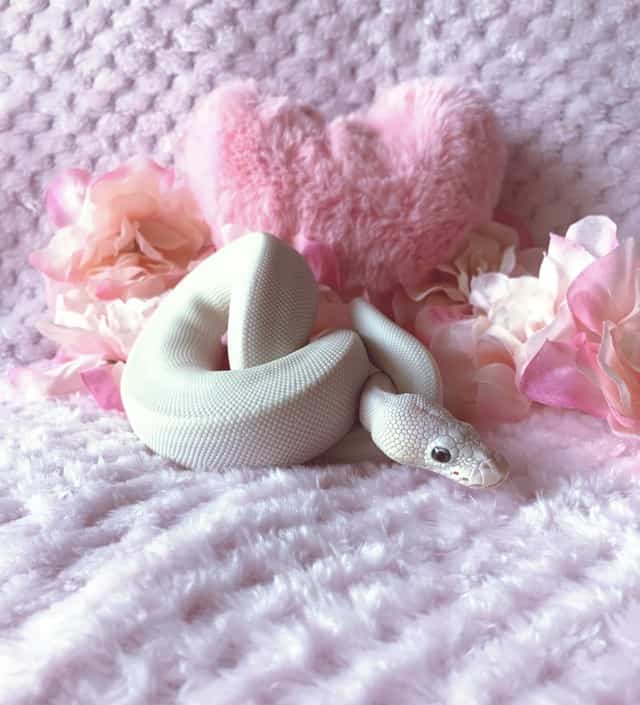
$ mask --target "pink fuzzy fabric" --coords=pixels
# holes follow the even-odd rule
[[[185,135],[181,165],[219,245],[224,243],[221,226],[230,223],[271,232],[293,243],[296,237],[325,243],[336,253],[343,293],[355,293],[365,286],[377,299],[400,282],[409,287],[419,286],[431,268],[450,259],[462,246],[471,227],[489,221],[500,192],[507,153],[492,111],[479,93],[441,79],[406,82],[382,94],[368,110],[328,122],[313,107],[285,98],[259,95],[254,82],[235,82],[216,89],[195,113]]]

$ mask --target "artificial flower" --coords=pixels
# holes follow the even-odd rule
[[[47,246],[31,254],[29,262],[53,281],[81,284],[96,299],[152,298],[171,288],[187,273],[190,264],[210,241],[208,228],[200,217],[193,198],[186,188],[175,183],[173,171],[162,167],[150,159],[139,157],[108,173],[92,180],[86,172],[77,169],[65,172],[55,179],[46,195],[46,206],[53,224],[59,228]]]
[[[423,339],[428,339],[433,317],[437,320],[460,320],[471,314],[470,297],[472,279],[486,273],[499,273],[511,277],[536,272],[542,256],[542,249],[531,247],[520,248],[520,241],[523,236],[529,245],[529,236],[524,230],[522,236],[512,227],[494,221],[474,230],[465,248],[450,264],[438,266],[432,273],[426,289],[412,291],[399,288],[394,292],[392,307],[394,320],[410,330],[415,322]]]
[[[488,424],[521,419],[529,413],[531,402],[517,389],[513,360],[510,352],[499,339],[486,334],[490,324],[486,317],[477,316],[458,320],[438,326],[432,333],[429,348],[438,365],[443,382],[444,400],[445,406],[457,417],[481,427]]]
[[[110,361],[125,361],[138,334],[148,319],[156,309],[163,296],[156,296],[145,299],[135,297],[127,299],[100,300],[92,296],[87,290],[80,286],[52,281],[46,281],[45,286],[51,320],[41,320],[35,325],[42,334],[60,345],[67,355],[77,356],[88,355],[99,355]]]
[[[8,378],[15,392],[25,399],[36,399],[46,396],[60,396],[78,392],[90,392],[102,408],[123,410],[119,389],[121,376],[124,366],[122,362],[106,363],[100,354],[81,355],[73,357],[66,354],[60,349],[54,358],[37,362],[27,367],[17,367],[9,369]]]
[[[633,237],[618,242],[614,225],[608,218],[590,220],[588,231],[577,232],[574,240],[589,256],[582,255],[583,263],[575,266],[575,279],[566,274],[565,283],[559,289],[563,294],[556,319],[533,337],[523,349],[520,361],[519,386],[528,397],[543,404],[575,409],[606,419],[614,432],[621,434],[640,434],[640,245]],[[559,257],[556,251],[555,263],[565,273],[570,271],[570,259]],[[578,256],[573,250],[566,250],[576,264]]]
[[[530,402],[517,388],[513,349],[523,326],[527,326],[526,315],[529,298],[536,287],[533,276],[542,257],[542,249],[530,247],[519,249],[521,235],[513,228],[494,221],[475,232],[466,247],[451,264],[440,267],[433,273],[429,286],[421,292],[397,291],[394,296],[393,311],[395,321],[414,333],[431,351],[440,369],[444,384],[446,406],[459,417],[477,424],[489,421],[503,421],[520,419],[529,412]],[[478,278],[484,281],[483,294],[496,304],[490,312],[479,310],[481,290],[475,286]],[[516,299],[520,305],[511,307]]]
[[[29,262],[43,273],[50,318],[36,324],[42,334],[59,344],[58,354],[52,359],[26,368],[14,369],[9,376],[13,385],[25,395],[44,394],[53,396],[89,390],[103,408],[120,408],[119,385],[122,369],[135,339],[165,293],[213,251],[209,230],[200,216],[189,190],[175,182],[173,171],[162,167],[150,159],[140,157],[131,160],[117,169],[95,179],[83,170],[73,169],[59,175],[48,190],[45,201],[50,218],[57,231],[46,247],[31,254]]]

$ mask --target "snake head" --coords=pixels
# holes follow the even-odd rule
[[[430,437],[423,451],[420,465],[445,476],[465,486],[483,488],[499,486],[508,477],[509,470],[506,460],[499,454],[488,447],[481,439],[475,428],[469,424],[459,421],[444,409],[438,415],[441,419],[446,419],[446,423],[439,427],[435,437]]]
[[[372,439],[387,455],[397,462],[431,470],[465,486],[481,488],[495,487],[504,482],[510,471],[505,459],[486,445],[475,428],[468,423],[459,420],[443,407],[421,395],[411,394],[400,394],[391,400],[381,424],[372,429]]]

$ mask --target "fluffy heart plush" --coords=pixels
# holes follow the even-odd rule
[[[320,272],[320,279],[350,295],[366,288],[376,300],[399,284],[417,289],[434,266],[449,261],[462,246],[472,228],[490,220],[499,195],[507,153],[492,110],[478,92],[441,79],[409,81],[382,93],[368,110],[328,121],[314,108],[286,98],[260,95],[254,82],[235,82],[218,87],[197,109],[188,123],[179,162],[220,247],[235,231],[221,228],[229,223],[270,232],[296,245],[322,249],[321,261],[334,263]]]

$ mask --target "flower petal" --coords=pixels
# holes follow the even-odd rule
[[[468,318],[472,313],[472,308],[467,304],[456,305],[450,304],[426,304],[420,309],[415,318],[414,327],[415,333],[418,338],[428,346],[432,336],[438,327]]]
[[[610,428],[614,434],[621,436],[631,436],[636,437],[640,435],[640,418],[636,417],[631,417],[621,414],[615,409],[611,407],[607,420]]]
[[[81,377],[86,387],[92,395],[100,407],[107,410],[115,410],[124,411],[120,392],[119,379],[119,375],[114,375],[114,369],[115,365],[108,364],[104,364],[99,366],[86,370],[81,373]]]
[[[572,341],[577,333],[574,320],[565,301],[559,308],[554,318],[548,325],[533,333],[527,339],[515,352],[516,369],[519,380],[523,370],[539,352],[546,340],[565,341],[563,342]]]
[[[509,298],[511,289],[510,284],[510,278],[505,274],[498,272],[491,272],[474,277],[472,284],[469,300],[472,305],[487,314],[499,303]]]
[[[477,387],[474,380],[475,365],[474,354],[474,322],[471,318],[436,328],[431,335],[430,342],[428,346],[438,365],[443,382],[444,404],[457,418],[464,420],[471,420],[475,414]]]
[[[599,258],[608,254],[620,244],[617,235],[617,227],[614,221],[605,216],[598,216],[594,215],[585,217],[573,224],[569,227],[565,236],[567,241],[574,242],[581,246],[595,258]]]
[[[505,274],[510,275],[515,268],[517,261],[516,251],[514,246],[508,246],[504,251],[501,258],[499,267],[499,271]]]
[[[519,378],[519,389],[530,399],[549,406],[579,410],[597,417],[606,418],[608,411],[607,405],[602,393],[593,379],[578,363],[579,355],[578,347],[571,343],[546,340],[539,351],[527,365]]]
[[[391,298],[392,308],[392,318],[396,323],[410,332],[413,332],[413,328],[416,315],[420,309],[420,305],[411,299],[403,287],[397,286]]]
[[[96,300],[83,286],[58,285],[50,294],[54,299],[53,304],[54,320],[37,323],[38,327],[44,335],[57,342],[70,354],[75,356],[91,354],[107,360],[125,360],[138,334],[158,306],[162,296],[144,299],[133,297],[126,300],[118,299],[107,301]]]
[[[87,171],[75,168],[64,171],[55,178],[49,186],[45,195],[45,206],[51,221],[56,228],[66,227],[76,220],[82,208],[87,188],[91,180],[91,176]]]
[[[82,231],[74,226],[69,226],[59,230],[45,247],[29,254],[28,259],[30,265],[57,281],[71,281],[77,278],[77,267],[87,246]]]
[[[115,352],[105,339],[97,335],[96,332],[85,328],[61,325],[44,320],[36,323],[36,327],[42,335],[57,343],[70,355],[95,355],[101,358],[114,356]]]
[[[430,349],[439,366],[443,381],[445,403],[448,409],[460,419],[483,425],[522,418],[529,411],[530,403],[516,387],[514,370],[511,360],[500,343],[485,337],[487,321],[480,318],[469,318],[436,328],[432,337]]]
[[[469,301],[474,307],[487,316],[498,334],[501,330],[506,338],[524,343],[531,334],[547,325],[553,317],[554,301],[553,294],[543,287],[538,278],[527,275],[516,277],[509,277],[497,271],[473,277]]]
[[[467,296],[464,292],[463,288],[452,283],[444,282],[434,283],[426,288],[422,287],[414,290],[407,290],[407,294],[410,299],[417,303],[423,302],[434,294],[443,293],[453,302],[463,303],[467,301]],[[465,278],[466,273],[461,273],[459,277]]]
[[[543,287],[552,292],[558,304],[563,300],[570,285],[579,274],[595,261],[594,256],[578,244],[551,233],[546,253],[540,265],[538,277]]]
[[[637,374],[640,374],[640,314],[626,319],[616,327],[612,333],[614,344],[619,356],[623,359],[626,365]]]
[[[476,409],[473,419],[474,423],[484,425],[496,423],[516,421],[525,417],[530,412],[531,402],[517,389],[513,366],[498,362],[485,365],[478,368],[474,376],[477,387]]]
[[[69,359],[60,354],[51,360],[44,360],[25,367],[12,368],[9,372],[8,377],[11,384],[17,393],[22,395],[27,399],[37,399],[49,396],[61,396],[86,390],[81,375],[83,371],[93,368],[100,363],[100,358],[96,356],[85,356]]]
[[[518,227],[497,219],[474,228],[474,233],[490,243],[495,243],[503,248],[511,246],[523,246]],[[472,242],[478,237],[472,237]],[[525,246],[529,246],[529,241]]]
[[[95,179],[91,185],[91,194],[94,202],[100,203],[122,194],[138,192],[156,195],[163,191],[169,191],[173,186],[175,178],[174,170],[163,167],[153,160],[145,156],[138,155],[131,158],[125,163]]]
[[[610,322],[606,322],[603,327],[602,339],[598,356],[598,364],[601,374],[601,387],[616,421],[628,427],[637,425],[640,421],[640,377],[634,369],[625,364],[624,359],[617,348],[614,335],[615,325]]]
[[[339,295],[329,287],[322,285],[319,288],[318,306],[316,318],[311,334],[312,338],[317,337],[322,334],[331,329],[348,329],[352,328],[352,323],[349,305],[343,302]]]
[[[594,262],[578,275],[567,291],[567,301],[573,315],[580,324],[597,335],[601,334],[602,322],[606,320],[618,322],[632,311],[635,301],[635,287],[636,273],[640,265],[640,244],[633,238],[627,238],[623,243],[608,254]]]

